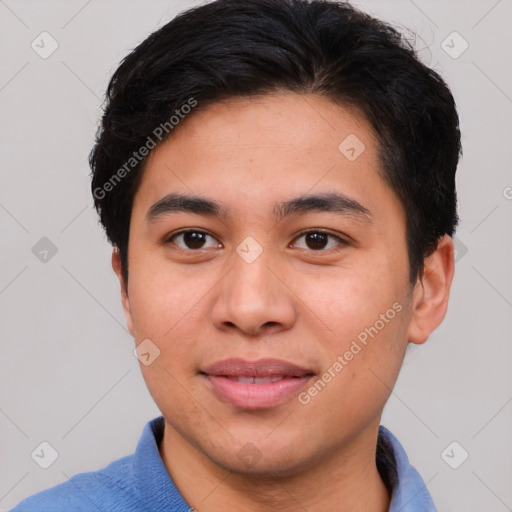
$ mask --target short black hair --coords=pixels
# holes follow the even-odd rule
[[[94,203],[109,240],[120,251],[124,279],[128,280],[128,238],[133,200],[141,180],[148,150],[172,136],[172,128],[195,103],[201,107],[226,98],[255,96],[280,91],[318,94],[342,105],[354,107],[366,117],[377,135],[383,178],[399,198],[406,212],[406,231],[411,283],[424,271],[424,258],[433,252],[444,234],[453,235],[458,221],[455,182],[455,172],[461,152],[459,122],[454,99],[444,80],[419,60],[411,44],[397,29],[358,10],[348,3],[319,0],[217,0],[183,12],[148,37],[123,60],[109,82],[102,119],[90,157]]]

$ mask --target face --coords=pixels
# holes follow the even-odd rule
[[[166,430],[220,466],[239,473],[266,471],[291,472],[309,466],[376,431],[384,404],[397,377],[408,339],[413,338],[414,299],[409,282],[404,210],[393,191],[383,181],[377,153],[377,141],[368,123],[357,113],[319,96],[284,93],[249,99],[231,99],[194,112],[176,128],[172,138],[151,153],[133,204],[129,238],[129,279],[122,295],[129,328],[138,345],[145,340],[150,354],[141,368],[150,392],[166,420]],[[258,458],[257,464],[248,464],[246,454]],[[195,201],[175,200],[179,194]],[[119,275],[119,262],[113,261]]]

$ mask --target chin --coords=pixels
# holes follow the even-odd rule
[[[281,479],[285,479],[296,476],[306,469],[307,463],[299,459],[296,454],[288,460],[284,460],[274,452],[266,456],[262,453],[261,457],[249,462],[245,460],[240,460],[236,454],[234,459],[225,460],[213,459],[216,464],[226,470],[237,475],[263,481]]]
[[[286,478],[295,476],[313,465],[311,460],[315,456],[309,457],[305,449],[304,442],[295,441],[285,436],[277,437],[272,441],[254,437],[254,442],[244,440],[251,439],[246,437],[236,442],[232,441],[227,445],[211,447],[211,450],[203,451],[212,462],[226,470],[236,474],[264,480],[270,478]],[[302,451],[297,450],[297,446],[302,446]]]

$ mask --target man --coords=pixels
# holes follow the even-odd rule
[[[183,13],[149,37],[125,59],[110,81],[102,124],[91,157],[93,197],[113,249],[112,264],[121,284],[121,296],[128,327],[134,338],[146,384],[163,415],[147,424],[135,453],[96,472],[77,475],[69,481],[23,501],[14,511],[156,510],[209,512],[216,511],[431,511],[436,509],[420,475],[410,464],[398,440],[379,421],[397,377],[408,343],[423,344],[445,316],[454,270],[452,238],[457,222],[454,178],[460,151],[458,119],[452,95],[440,77],[422,64],[394,29],[344,3],[297,0],[218,0]]]

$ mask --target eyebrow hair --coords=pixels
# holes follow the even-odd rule
[[[340,213],[346,215],[352,215],[366,222],[371,224],[372,220],[371,211],[355,200],[343,194],[335,192],[313,195],[303,196],[278,203],[274,208],[274,217],[278,220],[292,214],[303,214],[315,211]]]
[[[273,209],[273,216],[275,220],[279,221],[288,216],[295,214],[304,214],[316,211],[325,212],[332,212],[354,216],[370,224],[372,220],[370,211],[365,207],[355,200],[343,194],[332,192],[303,196],[277,203]],[[146,215],[146,220],[152,223],[168,213],[177,212],[184,212],[225,218],[229,216],[230,210],[213,200],[203,197],[172,193],[159,200],[150,207]]]
[[[173,212],[185,212],[220,217],[227,217],[229,212],[218,203],[209,199],[197,196],[191,196],[180,194],[171,193],[159,200],[150,207],[146,215],[147,222],[154,222],[160,217]]]

